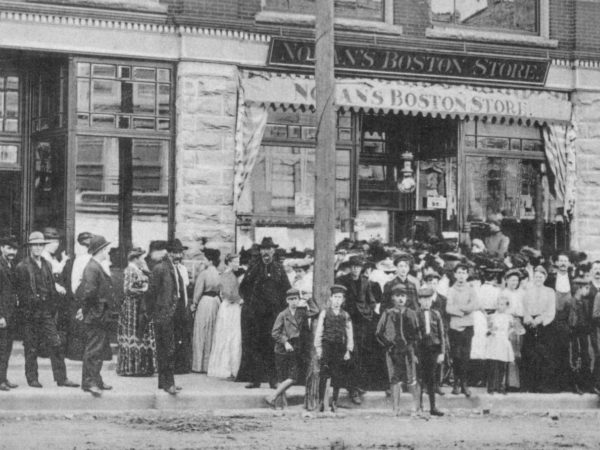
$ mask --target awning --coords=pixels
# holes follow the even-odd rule
[[[493,88],[462,85],[451,85],[432,83],[356,78],[338,78],[336,82],[336,93],[335,104],[337,108],[378,112],[400,112],[408,114],[439,117],[464,118],[469,117],[492,118],[542,124],[546,123],[569,122],[571,115],[571,104],[566,93],[517,89]],[[242,75],[246,103],[287,107],[314,107],[316,91],[314,77],[306,76],[254,71],[245,71]]]

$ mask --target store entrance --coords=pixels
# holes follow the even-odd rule
[[[457,231],[457,189],[458,121],[447,119],[388,114],[384,115],[366,115],[362,116],[361,145],[358,174],[359,208],[358,217],[371,217],[385,220],[387,227],[369,227],[379,232],[379,237],[392,243],[397,243],[405,239],[427,241],[434,237],[442,237],[445,233]],[[365,234],[358,239],[376,237]]]

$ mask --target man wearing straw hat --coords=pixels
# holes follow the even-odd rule
[[[16,271],[19,301],[24,313],[24,339],[25,365],[26,378],[29,386],[37,388],[42,387],[38,379],[38,367],[37,360],[39,349],[39,345],[42,341],[48,348],[54,379],[58,386],[71,387],[80,386],[68,379],[59,335],[57,331],[56,318],[58,296],[50,264],[41,257],[47,243],[42,233],[37,231],[31,233],[27,243],[29,254],[22,262],[17,265]]]
[[[102,236],[98,235],[91,238],[88,250],[91,257],[83,272],[81,283],[77,291],[77,300],[82,308],[78,315],[83,321],[85,328],[85,344],[82,362],[82,389],[96,397],[100,396],[103,390],[109,390],[113,388],[103,382],[100,372],[102,367],[104,356],[108,351],[109,347],[107,325],[111,320],[111,313],[110,308],[113,292],[111,276],[108,268],[105,264],[108,260],[110,243]]]

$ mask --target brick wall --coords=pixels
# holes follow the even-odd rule
[[[425,29],[430,26],[430,14],[429,1],[425,0],[395,0],[394,7],[394,23],[402,26],[404,35],[409,36],[421,37],[425,35]]]
[[[242,19],[253,19],[255,15],[260,9],[260,0],[166,0],[176,3],[176,12],[180,14],[198,16],[205,19],[211,17],[217,19],[225,19],[229,20]]]
[[[600,50],[600,1],[590,1],[575,0],[576,42],[576,50],[581,51],[598,53]]]
[[[226,253],[234,249],[235,217],[233,211],[233,176],[234,142],[237,100],[237,67],[217,64],[183,62],[178,65],[176,110],[177,114],[177,130],[176,145],[177,163],[175,219],[176,234],[190,249],[186,256],[193,257],[199,253],[201,237],[207,237],[210,245]]]
[[[550,0],[550,38],[559,40],[559,48],[563,50],[572,50],[575,45],[575,0]]]

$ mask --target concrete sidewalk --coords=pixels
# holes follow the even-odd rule
[[[176,396],[172,396],[157,388],[157,376],[147,377],[120,377],[115,372],[116,358],[104,364],[102,372],[105,383],[113,386],[113,390],[104,392],[102,398],[95,398],[80,389],[57,387],[53,380],[49,360],[39,358],[39,381],[44,386],[41,390],[27,386],[24,374],[24,359],[20,343],[15,343],[16,348],[11,358],[8,377],[13,382],[19,384],[19,388],[6,392],[0,392],[0,411],[62,411],[66,412],[87,411],[142,410],[217,410],[266,408],[264,397],[274,392],[264,383],[260,389],[245,389],[245,384],[209,377],[199,374],[176,375],[176,383],[184,389]],[[526,394],[516,393],[488,395],[484,389],[472,389],[473,395],[468,400],[464,395],[456,396],[450,394],[450,389],[445,387],[446,396],[438,397],[438,406],[443,410],[462,410],[466,409],[498,411],[548,411],[597,409],[600,405],[598,396],[591,394],[579,395],[567,393],[555,394]],[[369,392],[365,394],[363,404],[359,406],[352,404],[343,390],[339,407],[367,411],[391,409],[391,403],[384,392]],[[304,387],[295,386],[288,391],[288,402],[290,406],[299,408],[303,401]],[[67,360],[67,372],[70,380],[81,382],[81,363]],[[408,410],[412,402],[410,395],[404,393],[402,403]],[[427,395],[424,395],[424,408],[428,407]]]

